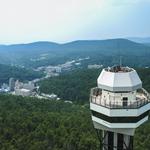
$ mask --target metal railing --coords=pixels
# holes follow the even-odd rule
[[[114,100],[116,99],[110,100],[103,99],[101,98],[102,92],[102,90],[96,87],[95,89],[94,87],[91,91],[90,98],[90,102],[91,102],[98,105],[108,108],[113,109],[136,109],[141,107],[149,103],[150,103],[149,94],[146,90],[142,89],[139,91],[141,91],[140,94],[145,94],[143,95],[147,98],[136,98],[136,101],[131,102],[131,101],[125,103],[122,101]]]

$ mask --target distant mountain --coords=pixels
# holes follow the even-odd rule
[[[145,45],[150,47],[150,43],[142,43]]]
[[[23,44],[7,45],[0,45],[0,63],[5,64],[13,64],[22,65],[26,66],[26,63],[32,61],[29,59],[34,58],[32,59],[40,57],[41,54],[49,53],[49,52],[53,53],[54,51],[52,50],[56,48],[60,45],[59,44],[51,42],[34,42],[36,43]]]
[[[81,58],[86,57],[90,57],[90,59],[83,62],[83,66],[87,66],[89,64],[95,64],[111,65],[118,64],[119,62],[119,57],[122,56],[124,65],[137,66],[149,66],[150,64],[150,47],[146,45],[130,41],[131,40],[123,39],[111,39],[109,40],[92,40],[74,41],[69,43],[61,44],[50,42],[39,42],[26,44],[10,45],[9,46],[3,45],[0,46],[0,63],[7,64],[13,64],[22,65],[26,67],[36,67],[46,65],[55,65],[63,63],[69,60]]]
[[[150,43],[150,37],[143,38],[139,37],[129,37],[131,38],[126,38],[128,39],[135,42],[140,43]]]

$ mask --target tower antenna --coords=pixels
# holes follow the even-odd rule
[[[117,48],[119,51],[119,62],[120,68],[122,66],[122,62],[121,49],[120,44],[121,43],[117,42]]]
[[[120,56],[120,67],[122,67],[122,56]]]

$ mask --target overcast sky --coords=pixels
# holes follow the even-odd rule
[[[88,39],[102,39],[122,37],[134,37],[138,36],[142,37],[146,37],[150,36],[150,0],[0,0],[0,44],[21,43],[26,43],[36,41],[43,41],[66,42],[75,40]]]

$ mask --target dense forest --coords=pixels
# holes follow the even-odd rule
[[[89,98],[89,92],[90,88],[96,86],[96,80],[101,70],[91,69],[86,69],[84,70],[75,70],[69,73],[62,75],[58,77],[51,78],[41,82],[41,91],[47,93],[53,92],[59,95],[63,100],[56,101],[41,99],[17,96],[7,95],[0,95],[0,150],[99,150],[99,142],[91,120],[88,100]],[[134,142],[134,150],[150,150],[150,121],[149,121],[136,130]],[[150,90],[150,69],[143,68],[139,68],[135,70],[137,70],[143,82],[143,86],[148,90]],[[64,100],[71,100],[75,102],[72,104],[66,102],[65,104]]]
[[[0,84],[4,83],[8,83],[9,79],[10,78],[12,77],[18,79],[22,81],[32,80],[36,78],[39,78],[43,76],[43,74],[39,72],[31,70],[32,69],[28,69],[12,66],[11,66],[0,64]]]
[[[45,80],[40,83],[40,91],[48,94],[53,93],[57,94],[60,98],[68,100],[75,101],[82,103],[87,102],[89,98],[89,96],[90,88],[96,86],[96,80],[100,72],[100,70],[90,69],[88,69],[83,70],[76,70],[71,72],[67,74],[62,75],[57,77],[50,78]]]
[[[57,77],[50,78],[45,80],[40,83],[40,91],[48,94],[53,93],[57,94],[60,98],[69,100],[74,101],[80,102],[81,103],[88,102],[89,98],[89,94],[91,87],[96,87],[97,85],[97,79],[101,71],[102,70],[92,69],[86,69],[84,70],[76,70],[68,74],[67,74]],[[150,69],[148,68],[136,68],[137,71],[140,77],[143,82],[143,87],[150,91]]]
[[[94,129],[92,123],[89,110],[89,105],[81,105],[66,103],[62,101],[57,101],[43,100],[32,98],[27,98],[19,97],[8,95],[0,95],[0,149],[3,150],[99,150],[99,142]],[[134,141],[134,150],[150,150],[150,135],[149,137],[150,129],[150,120],[149,122],[137,129]]]
[[[98,149],[99,144],[94,130],[92,124],[90,117],[89,109],[85,105],[83,106],[66,103],[59,101],[58,103],[57,101],[41,100],[32,98],[28,98],[18,97],[12,96],[0,95],[0,149],[3,150],[89,150],[94,150]]]

